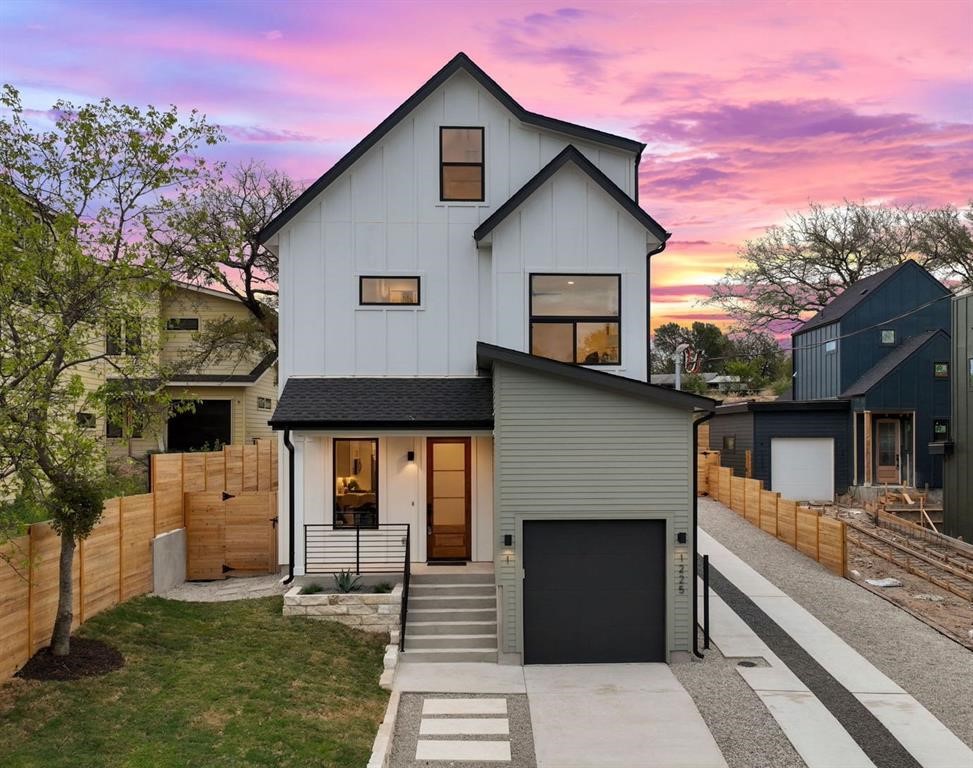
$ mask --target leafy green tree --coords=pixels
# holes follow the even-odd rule
[[[17,90],[5,85],[0,99],[5,115],[0,121],[0,498],[16,498],[46,511],[61,538],[58,604],[50,648],[55,655],[69,654],[72,617],[72,565],[77,543],[89,535],[102,513],[105,467],[103,445],[90,427],[92,416],[110,416],[106,387],[89,385],[95,365],[107,369],[114,379],[134,383],[128,390],[130,406],[156,398],[156,388],[134,385],[160,375],[158,346],[146,317],[147,299],[163,280],[143,237],[172,209],[162,192],[193,179],[204,163],[194,152],[199,144],[217,142],[220,134],[195,112],[181,120],[175,108],[165,111],[114,104],[107,99],[79,107],[61,100],[53,106],[53,127],[37,130],[26,118]]]
[[[689,328],[670,321],[660,326],[654,332],[653,357],[653,373],[674,373],[674,352],[679,344],[686,343],[701,356],[702,368],[707,372],[722,372],[729,341],[718,326],[710,323],[694,322]]]
[[[847,201],[837,208],[812,204],[807,212],[793,214],[784,225],[769,227],[761,238],[747,242],[739,252],[740,264],[727,270],[723,278],[715,284],[707,303],[722,308],[741,326],[751,330],[772,331],[790,330],[809,314],[821,309],[854,282],[911,258],[941,278],[957,280],[964,287],[973,287],[973,202],[963,215],[951,205],[933,210],[915,207],[872,206]]]

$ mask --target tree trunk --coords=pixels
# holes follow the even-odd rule
[[[56,656],[67,656],[70,651],[70,639],[73,616],[73,562],[76,544],[72,536],[62,533],[59,563],[59,583],[58,606],[50,644],[51,653]]]

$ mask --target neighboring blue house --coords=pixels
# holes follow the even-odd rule
[[[950,429],[950,291],[914,261],[908,261],[854,283],[792,334],[794,369],[792,401],[746,408],[753,418],[753,465],[773,489],[797,499],[823,499],[852,486],[895,485],[941,488],[943,480],[942,456],[931,454],[928,443],[944,440]],[[740,406],[729,406],[711,425],[711,448],[724,450],[737,441],[727,440],[722,418],[741,425]],[[803,408],[798,404],[830,402],[847,408],[847,417],[837,418],[840,408],[825,420],[819,406]],[[827,478],[824,466],[833,468]]]

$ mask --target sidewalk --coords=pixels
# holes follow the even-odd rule
[[[810,768],[858,767],[957,768],[973,765],[973,752],[922,705],[789,596],[704,531],[699,530],[699,553],[711,556],[712,584],[718,596],[711,597],[711,636],[725,656],[765,659],[768,665],[737,670],[760,697]]]

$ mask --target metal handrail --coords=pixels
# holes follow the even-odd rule
[[[369,573],[392,573],[403,572],[408,556],[409,524],[380,524],[373,526],[346,526],[330,524],[305,524],[305,574],[324,574],[351,571],[356,574]]]
[[[406,630],[407,612],[411,572],[411,544],[410,529],[407,525],[406,536],[406,541],[403,565],[403,588],[401,598],[400,612],[399,641],[399,651],[404,651],[404,643]]]

